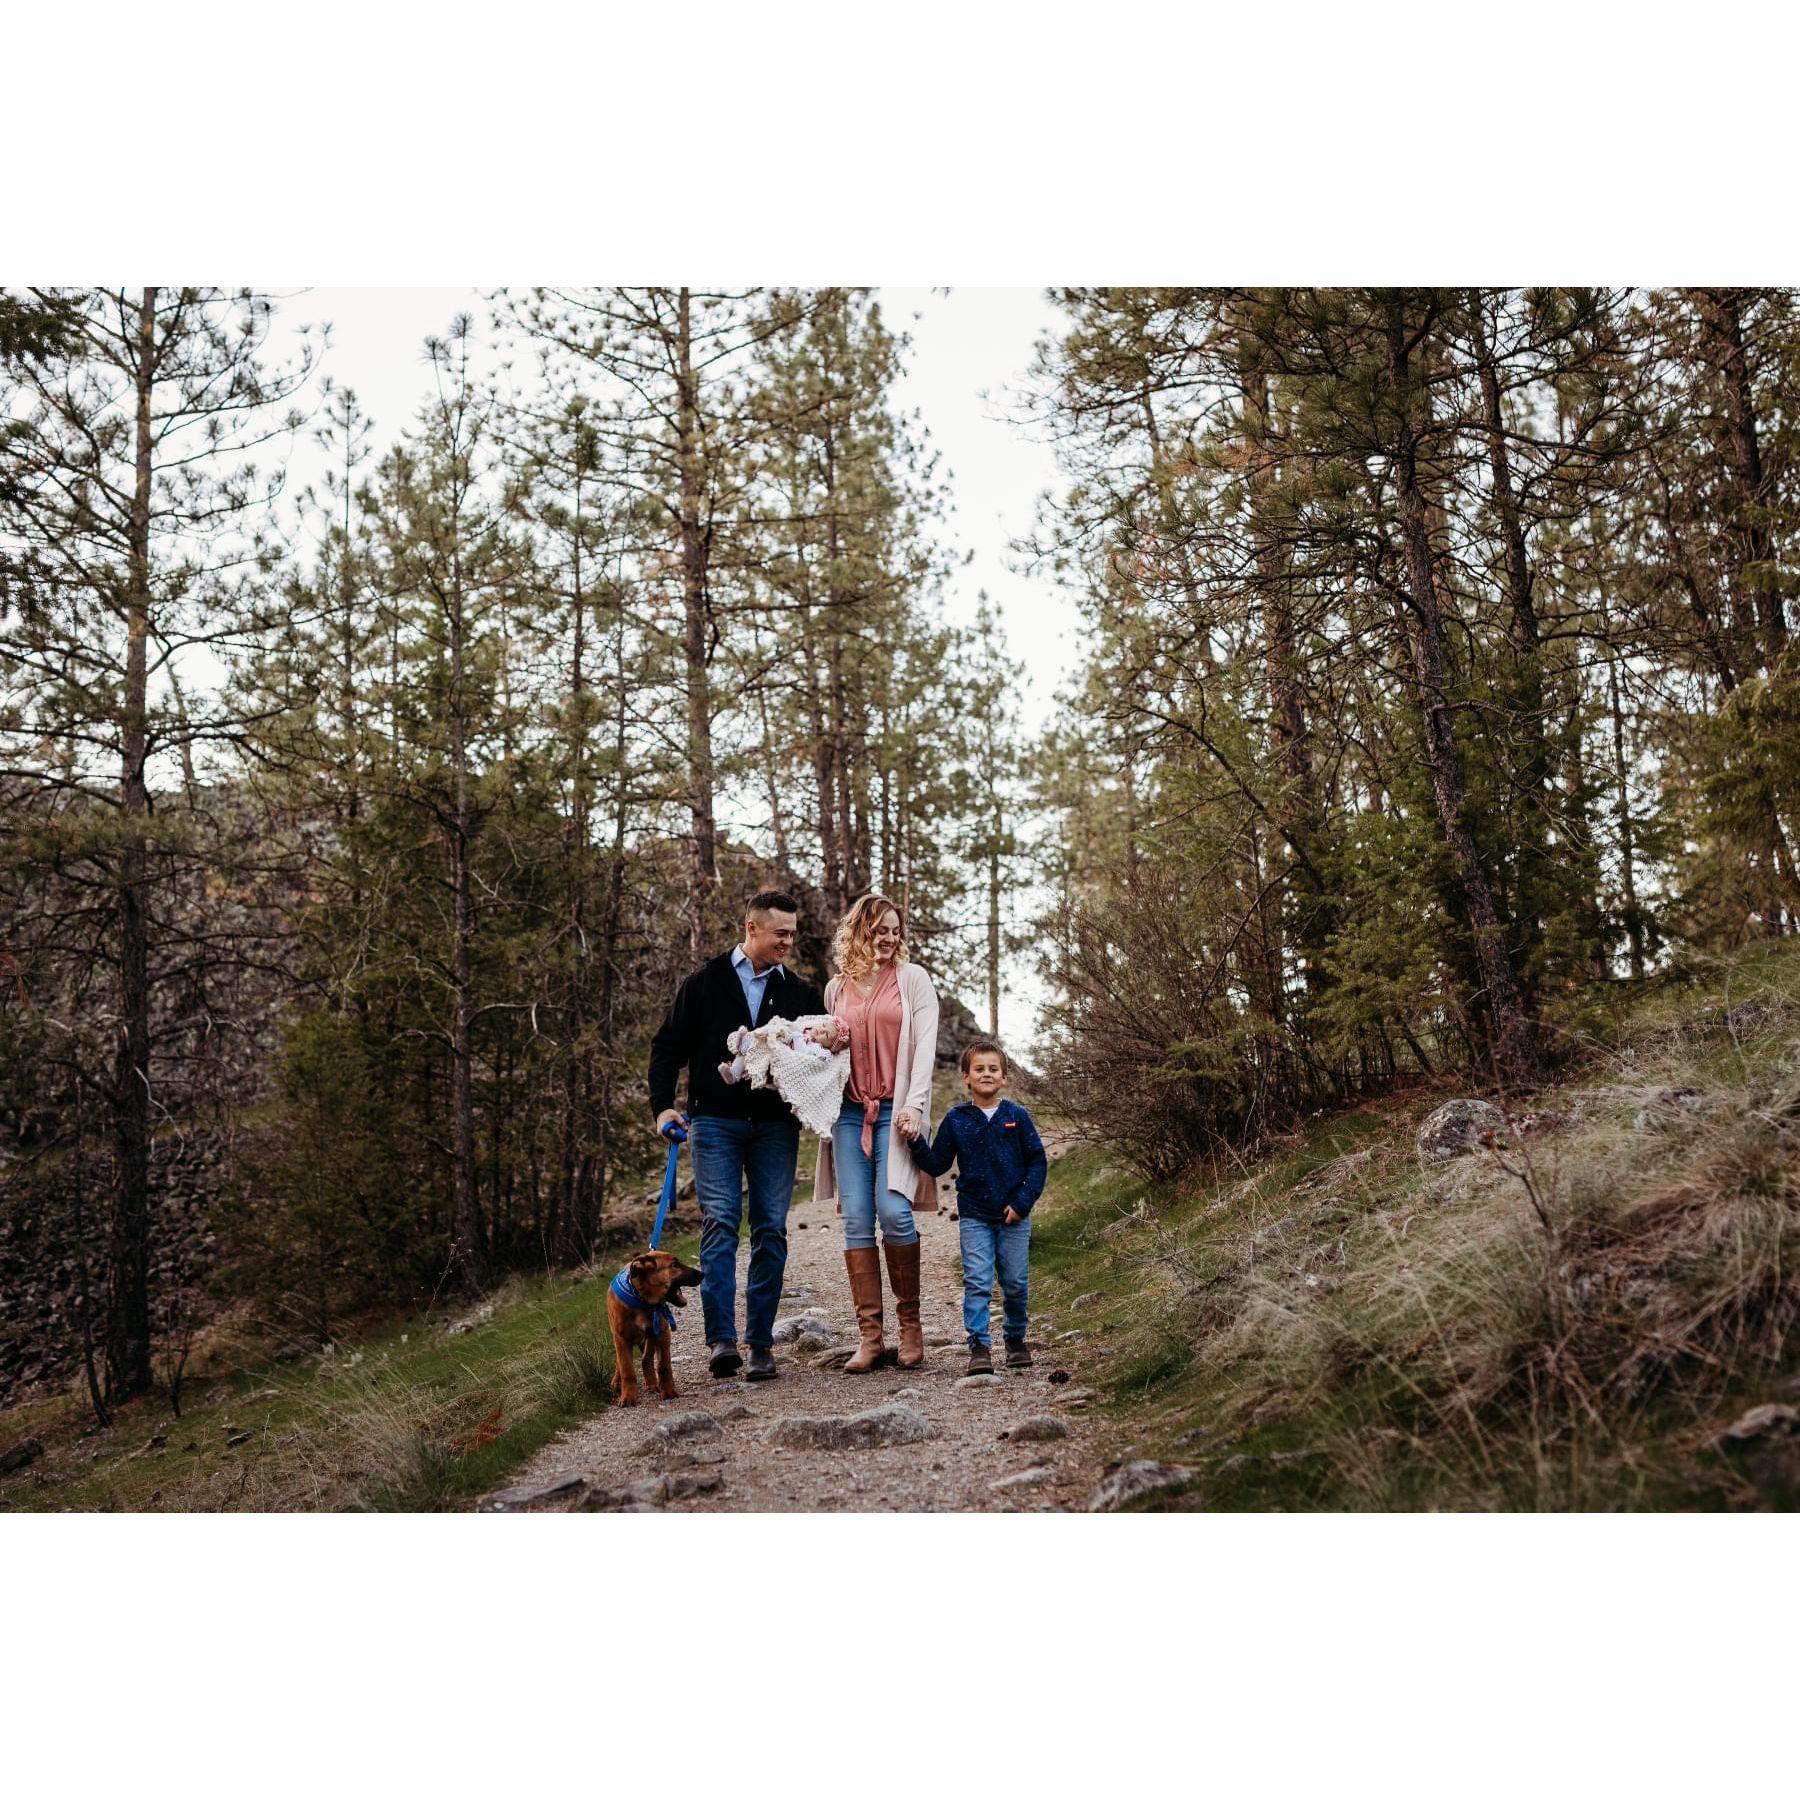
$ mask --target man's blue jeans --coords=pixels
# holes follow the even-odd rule
[[[735,1343],[737,1254],[746,1186],[748,1190],[750,1253],[745,1288],[745,1339],[752,1348],[770,1347],[787,1255],[787,1217],[794,1184],[800,1132],[796,1119],[756,1122],[701,1115],[691,1120],[690,1143],[696,1190],[702,1215],[700,1262],[705,1337],[708,1344]]]
[[[997,1272],[1003,1296],[1004,1336],[1009,1342],[1026,1338],[1028,1323],[1028,1266],[1030,1227],[1029,1215],[1012,1227],[963,1215],[959,1219],[959,1250],[964,1272],[963,1319],[970,1346],[991,1347],[989,1324],[991,1296]]]

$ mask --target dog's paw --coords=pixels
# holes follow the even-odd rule
[[[639,1393],[635,1390],[631,1390],[619,1395],[618,1404],[625,1407],[633,1407],[639,1404]]]

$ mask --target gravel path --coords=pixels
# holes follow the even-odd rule
[[[918,1214],[923,1248],[921,1313],[928,1349],[923,1368],[850,1375],[829,1364],[857,1342],[837,1215],[800,1189],[790,1215],[788,1265],[777,1336],[804,1329],[784,1322],[806,1318],[822,1322],[825,1331],[776,1344],[780,1379],[758,1384],[710,1379],[697,1305],[683,1316],[673,1355],[680,1398],[648,1397],[633,1410],[611,1406],[546,1446],[503,1492],[484,1500],[482,1510],[857,1511],[994,1511],[1079,1509],[1106,1460],[1100,1421],[1086,1417],[1087,1395],[1073,1366],[1045,1354],[1052,1321],[1033,1317],[1034,1368],[1007,1372],[997,1363],[997,1378],[965,1386],[953,1192],[937,1213]],[[824,1448],[799,1440],[840,1439],[846,1434],[877,1440],[866,1447]],[[783,1421],[836,1420],[874,1412],[873,1422],[845,1427]],[[829,1336],[832,1348],[808,1349],[817,1336]],[[1054,1206],[1054,1184],[1040,1205]]]

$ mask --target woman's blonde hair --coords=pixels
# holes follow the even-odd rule
[[[904,914],[898,905],[880,893],[869,893],[856,900],[836,930],[832,948],[832,961],[841,975],[861,980],[875,968],[873,941],[875,932],[882,918],[891,910],[900,922],[901,940],[894,957],[896,966],[907,960]]]

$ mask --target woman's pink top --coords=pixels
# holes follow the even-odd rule
[[[893,1098],[903,1011],[897,965],[887,964],[870,993],[865,997],[848,977],[841,982],[834,1015],[841,1030],[848,1034],[851,1064],[846,1093],[864,1106],[861,1146],[865,1156],[873,1156],[873,1131],[883,1100]]]

